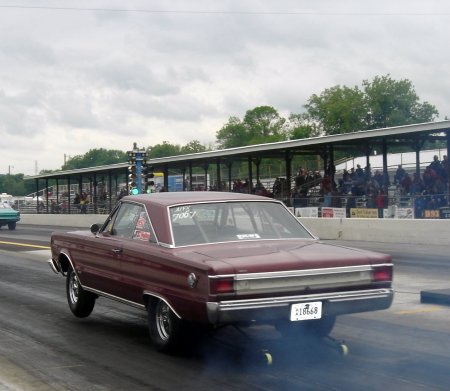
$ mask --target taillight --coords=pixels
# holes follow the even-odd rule
[[[372,277],[374,282],[385,282],[392,281],[393,274],[393,270],[392,265],[384,265],[379,267],[375,266],[373,270],[373,277]]]
[[[232,277],[220,277],[216,278],[212,277],[214,278],[210,278],[210,293],[213,294],[221,294],[234,293],[234,278]]]

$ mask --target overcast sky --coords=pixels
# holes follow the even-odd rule
[[[203,144],[214,144],[216,133],[233,115],[242,118],[246,111],[262,105],[273,106],[283,116],[300,112],[309,97],[335,85],[360,86],[362,81],[388,74],[396,80],[409,78],[421,100],[436,105],[442,119],[450,114],[450,2],[446,0],[311,1],[293,0],[184,0],[121,0],[0,0],[0,173],[33,175],[43,169],[59,169],[69,156],[82,155],[94,148],[129,150],[135,141],[141,147],[167,142],[183,145],[197,139]]]

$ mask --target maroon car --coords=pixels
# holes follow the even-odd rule
[[[52,258],[49,262],[54,271],[67,277],[66,284],[68,302],[71,310],[77,317],[87,317],[92,312],[96,299],[101,295],[148,311],[150,337],[159,351],[172,352],[178,349],[187,332],[207,326],[259,322],[276,325],[283,333],[295,333],[306,329],[320,335],[327,335],[333,327],[336,315],[385,309],[391,305],[393,297],[392,282],[393,267],[391,257],[388,255],[322,243],[309,232],[281,202],[260,196],[221,192],[175,192],[127,196],[120,201],[102,226],[93,225],[90,231],[54,232],[51,238]]]

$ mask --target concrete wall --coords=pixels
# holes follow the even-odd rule
[[[442,245],[449,244],[450,240],[450,220],[424,220],[402,219],[333,219],[308,218],[298,218],[311,232],[322,239],[334,239],[349,240],[370,241],[390,243],[398,243],[431,244]]]
[[[108,215],[102,214],[69,214],[71,215],[63,214],[22,214],[20,222],[17,224],[44,225],[60,227],[75,227],[84,228],[88,229],[92,223],[103,223],[106,219]]]
[[[440,245],[450,244],[450,220],[374,219],[331,219],[309,218],[298,218],[313,234],[322,239],[330,239],[351,240],[396,243],[433,244]],[[92,223],[104,223],[107,215],[92,215],[24,214],[21,218],[20,224],[46,225],[60,227],[78,227],[88,229]]]

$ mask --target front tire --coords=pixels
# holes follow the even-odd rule
[[[82,287],[74,270],[70,267],[67,273],[66,286],[66,290],[69,307],[73,314],[79,318],[83,318],[89,316],[94,308],[96,297],[93,293],[85,291]]]
[[[15,230],[16,228],[16,222],[9,222],[8,225],[8,229],[11,230]]]
[[[156,349],[160,352],[172,354],[179,352],[182,346],[183,338],[183,321],[176,316],[167,303],[161,300],[150,301],[148,305],[148,321],[150,337]]]

